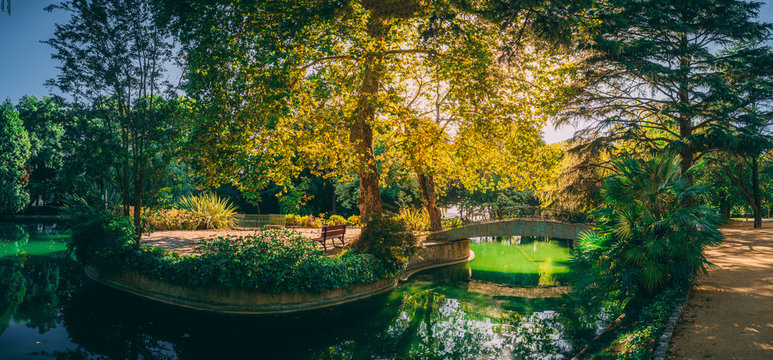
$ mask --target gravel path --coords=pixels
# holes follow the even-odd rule
[[[725,239],[723,243],[707,251],[708,260],[714,264],[705,275],[701,275],[691,292],[686,306],[676,329],[669,351],[668,359],[773,359],[773,223],[765,222],[762,229],[752,229],[752,222],[733,221],[722,229]]]
[[[185,254],[194,254],[196,247],[200,241],[207,238],[225,236],[242,236],[251,235],[260,230],[199,230],[191,231],[187,230],[169,231],[158,231],[142,236],[143,246],[150,247],[158,246],[162,248]],[[312,239],[320,236],[321,232],[321,228],[293,228],[288,230],[294,231],[305,237]],[[347,227],[346,231],[345,242],[348,243],[359,237],[361,229]],[[327,244],[328,249],[327,254],[334,254],[340,252],[340,249],[333,249],[329,240]],[[337,239],[335,244],[340,244]]]

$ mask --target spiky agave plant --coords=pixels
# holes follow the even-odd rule
[[[234,228],[236,224],[235,216],[237,208],[226,199],[221,197],[216,194],[207,192],[196,196],[184,196],[178,200],[178,207],[183,210],[187,211],[193,215],[193,218],[197,220],[198,224],[197,228],[204,229],[225,229]]]
[[[630,158],[621,159],[614,163],[614,174],[605,180],[601,195],[605,205],[596,211],[601,225],[593,232],[588,232],[579,238],[576,261],[585,267],[594,286],[611,290],[621,290],[624,296],[640,293],[655,294],[670,282],[689,279],[697,270],[704,270],[707,262],[703,252],[705,247],[718,243],[723,238],[718,229],[720,218],[703,203],[707,189],[701,185],[692,185],[682,174],[678,157],[661,155],[646,160]]]

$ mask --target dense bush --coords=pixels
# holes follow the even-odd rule
[[[347,224],[352,227],[358,227],[356,228],[362,227],[361,219],[359,215],[353,215],[348,218],[347,219]]]
[[[442,228],[445,229],[452,229],[457,228],[462,226],[463,224],[462,220],[458,218],[453,218],[451,219],[443,219],[441,220]]]
[[[366,224],[361,233],[360,238],[351,245],[352,249],[366,253],[372,254],[378,259],[384,262],[389,273],[396,274],[403,270],[409,261],[411,256],[415,254],[420,245],[417,239],[405,221],[398,217],[382,216],[377,216],[369,219]]]
[[[636,314],[631,314],[636,318],[626,321],[622,327],[615,332],[615,336],[607,341],[600,349],[589,357],[596,360],[634,360],[651,358],[657,339],[667,325],[673,310],[684,297],[687,290],[686,286],[676,285],[667,288],[654,298],[648,300]]]
[[[384,264],[372,255],[349,251],[335,257],[326,257],[317,250],[314,242],[289,231],[272,229],[259,232],[253,236],[216,238],[205,240],[197,250],[201,252],[201,256],[184,256],[157,248],[150,249],[146,248],[131,254],[127,259],[128,266],[153,278],[180,284],[198,286],[218,286],[248,288],[268,292],[290,292],[321,291],[376,281],[391,275]]]
[[[579,279],[578,287],[597,289],[607,292],[620,291],[621,296],[653,295],[669,284],[688,281],[697,270],[702,270],[707,262],[703,253],[705,247],[715,244],[721,240],[721,234],[718,230],[720,219],[703,203],[704,187],[692,185],[681,175],[679,157],[657,157],[649,160],[625,159],[614,162],[614,174],[605,181],[602,192],[604,206],[596,211],[600,225],[596,231],[585,233],[579,238],[575,259],[577,273],[585,275]]]
[[[186,210],[176,209],[159,209],[148,212],[150,213],[145,218],[145,227],[147,231],[187,230],[196,230],[203,221],[192,213]]]
[[[95,216],[72,223],[72,233],[70,245],[80,262],[98,265],[111,265],[133,251],[136,247],[136,239],[134,227],[131,217],[115,217],[103,214],[95,214]]]
[[[325,222],[326,225],[345,225],[347,224],[347,220],[343,216],[337,215],[331,215]]]
[[[27,172],[25,165],[30,155],[30,144],[27,133],[15,109],[10,102],[6,101],[0,105],[0,214],[15,213],[24,209],[29,201],[29,194],[25,186],[26,182]]]
[[[317,227],[331,225],[347,225],[351,227],[361,227],[360,217],[356,215],[353,215],[348,218],[338,215],[331,215],[328,219],[324,218],[324,214],[320,214],[320,217],[315,217],[312,215],[285,214],[285,222],[286,226],[309,227]]]
[[[133,227],[130,218],[101,216],[73,228],[72,245],[79,260],[85,263],[113,269],[128,267],[154,279],[185,285],[198,286],[218,286],[256,289],[266,292],[298,292],[321,291],[377,281],[398,274],[404,267],[404,263],[392,263],[393,257],[350,250],[333,257],[326,256],[315,247],[315,242],[288,230],[266,230],[251,236],[235,237],[222,237],[204,240],[197,249],[199,256],[187,256],[158,248],[134,249]],[[403,256],[399,261],[408,261]]]

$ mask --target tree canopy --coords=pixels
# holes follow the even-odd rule
[[[666,0],[643,1],[615,0],[600,5],[596,13],[599,26],[586,47],[588,55],[583,65],[583,90],[563,112],[562,121],[589,120],[593,125],[579,132],[579,137],[586,139],[584,146],[618,144],[624,141],[635,144],[639,152],[667,149],[680,153],[683,173],[690,168],[701,154],[715,146],[704,141],[704,134],[714,127],[725,125],[729,112],[728,103],[737,108],[742,107],[730,96],[731,81],[725,63],[738,61],[754,63],[756,58],[768,51],[760,41],[770,38],[771,25],[755,21],[762,4],[735,0],[670,1]],[[763,67],[747,67],[743,76],[770,69]]]
[[[455,2],[386,1],[336,2],[319,1],[258,3],[241,0],[227,4],[209,3],[192,6],[198,22],[183,35],[188,65],[188,92],[197,102],[200,113],[191,130],[195,152],[191,159],[214,183],[231,182],[243,189],[258,189],[271,182],[285,186],[305,168],[320,176],[345,178],[355,170],[360,182],[360,210],[363,215],[381,210],[379,170],[373,143],[385,143],[384,163],[401,162],[409,171],[435,176],[442,186],[451,174],[471,189],[529,185],[542,182],[556,151],[544,148],[539,135],[547,114],[555,110],[571,75],[571,60],[533,50],[512,60],[521,67],[500,61],[506,57],[513,30],[523,30],[529,12],[512,12],[520,17],[504,26],[484,16],[490,8]]]
[[[26,186],[28,179],[25,166],[30,154],[30,143],[28,134],[16,110],[8,99],[0,107],[0,214],[15,213],[24,209],[28,203],[29,195]]]

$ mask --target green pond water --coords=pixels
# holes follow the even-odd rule
[[[68,232],[55,224],[0,224],[0,359],[272,359],[568,359],[606,325],[610,316],[606,311],[578,305],[579,301],[566,297],[566,278],[571,257],[566,241],[534,238],[474,239],[471,247],[477,256],[472,262],[418,273],[391,292],[362,301],[325,310],[283,316],[224,316],[181,309],[136,297],[99,285],[85,278],[80,267],[66,250]]]

